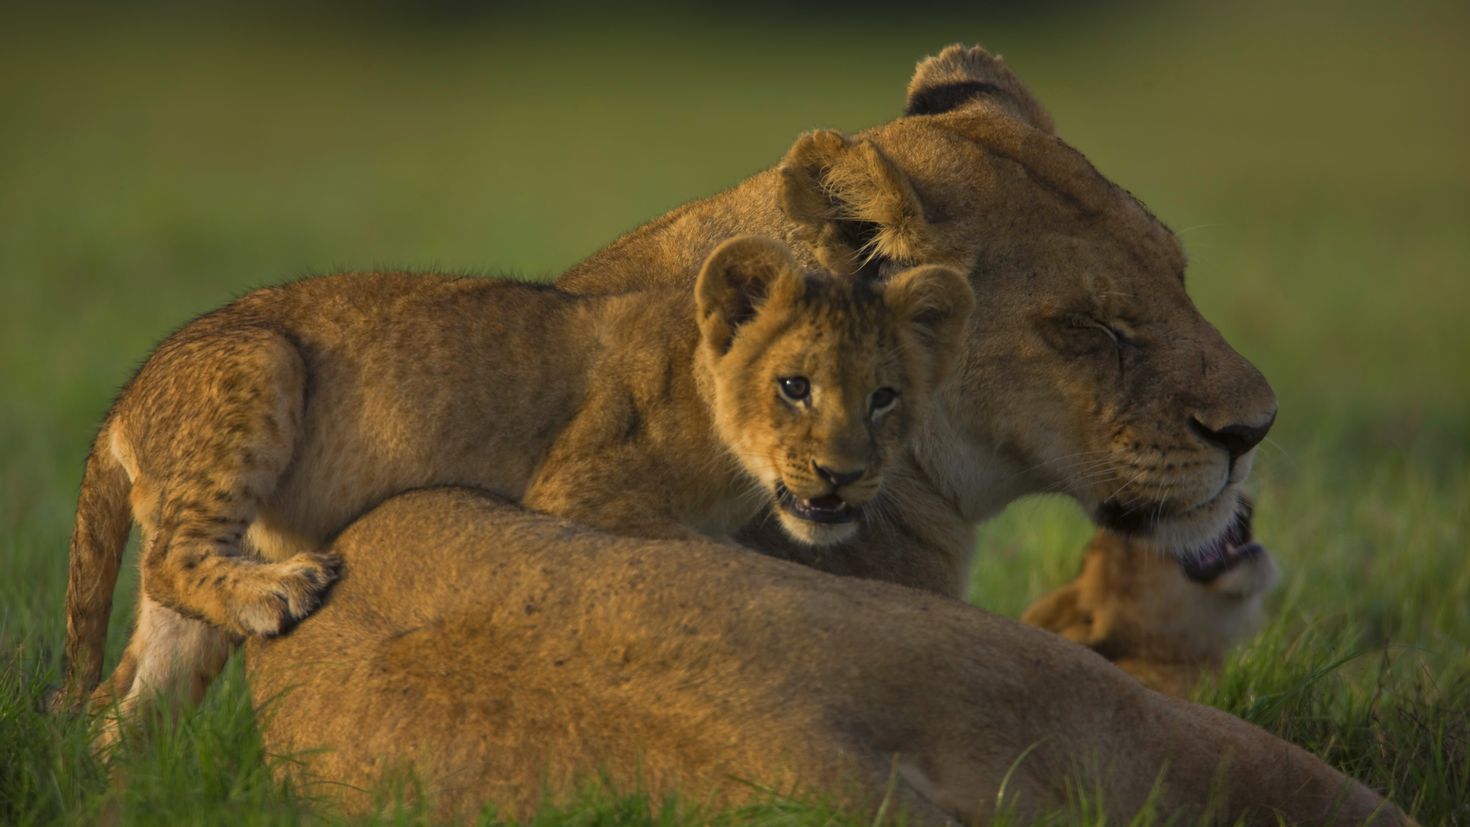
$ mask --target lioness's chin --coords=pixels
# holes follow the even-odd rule
[[[1230,486],[1209,501],[1181,513],[1160,515],[1146,506],[1123,508],[1106,501],[1095,509],[1095,519],[1099,525],[1124,534],[1141,538],[1183,560],[1220,545],[1236,528],[1240,513],[1249,511],[1249,503],[1235,486]]]

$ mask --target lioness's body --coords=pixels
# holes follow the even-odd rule
[[[1146,691],[1091,652],[1048,634],[950,600],[885,583],[836,577],[757,554],[699,541],[642,541],[581,529],[460,490],[429,490],[395,497],[352,525],[333,545],[346,570],[326,606],[287,636],[253,641],[246,657],[267,751],[293,757],[281,767],[351,809],[369,807],[376,782],[412,769],[439,817],[466,816],[491,803],[504,815],[527,817],[548,791],[556,798],[602,773],[619,787],[726,805],[793,790],[872,813],[891,789],[895,805],[927,819],[984,820],[1004,793],[1021,815],[1067,801],[1067,782],[1091,773],[1109,821],[1127,822],[1163,778],[1157,805],[1168,816],[1198,814],[1217,797],[1221,822],[1273,823],[1273,811],[1292,822],[1358,824],[1381,808],[1385,823],[1398,823],[1398,810],[1305,752],[1222,712]]]
[[[549,287],[487,279],[395,274],[324,277],[258,291],[191,323],[162,343],[116,401],[93,447],[79,505],[68,595],[68,649],[73,697],[96,679],[116,568],[131,515],[142,528],[142,598],[133,639],[96,706],[121,700],[127,715],[159,693],[177,689],[196,700],[237,637],[279,633],[314,608],[335,564],[320,546],[368,507],[399,491],[434,484],[469,484],[523,505],[621,533],[642,536],[726,536],[749,520],[775,491],[792,503],[830,502],[821,526],[792,517],[792,529],[809,542],[852,528],[941,374],[942,353],[968,318],[968,293],[958,274],[924,267],[879,286],[799,272],[780,244],[742,237],[712,254],[697,291],[666,289],[603,297],[573,296]],[[804,400],[783,399],[776,378],[797,374],[808,389]],[[895,392],[880,411],[869,404],[879,387]]]

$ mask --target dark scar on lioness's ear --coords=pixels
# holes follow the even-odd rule
[[[913,116],[938,114],[950,111],[973,99],[984,96],[1007,96],[1007,92],[995,84],[977,81],[963,81],[943,84],[921,90],[913,96],[905,110],[905,116]]]

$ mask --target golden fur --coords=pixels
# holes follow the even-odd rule
[[[1082,155],[1057,138],[1045,110],[1002,61],[979,48],[953,46],[920,63],[908,89],[906,115],[852,136],[824,130],[802,136],[779,165],[711,198],[687,204],[621,238],[559,278],[557,285],[573,292],[608,293],[661,283],[690,284],[706,251],[733,230],[756,232],[788,240],[804,261],[850,271],[864,263],[886,274],[919,262],[948,265],[968,274],[980,307],[956,356],[956,374],[920,435],[913,456],[890,474],[891,507],[856,539],[836,549],[803,549],[756,525],[742,536],[749,545],[830,571],[879,578],[955,596],[963,594],[975,525],[1027,493],[1053,491],[1071,495],[1103,526],[1181,554],[1216,543],[1238,509],[1238,490],[1277,407],[1265,378],[1198,313],[1184,290],[1185,258],[1177,238],[1128,192],[1104,179]]]
[[[527,818],[546,795],[564,799],[579,782],[602,776],[623,792],[639,786],[656,800],[675,792],[687,803],[727,806],[766,797],[766,790],[826,797],[872,821],[882,801],[922,822],[984,823],[1002,797],[1023,823],[1078,789],[1097,790],[1108,823],[1123,823],[1156,792],[1159,812],[1191,822],[1218,798],[1211,823],[1318,824],[1409,823],[1395,807],[1304,751],[1223,712],[1148,691],[1093,653],[1050,634],[942,597],[875,581],[838,577],[754,553],[697,540],[648,541],[617,537],[529,513],[464,489],[436,489],[397,496],[350,526],[330,549],[345,561],[345,574],[322,609],[286,637],[251,640],[246,661],[267,752],[293,757],[280,765],[308,794],[327,796],[350,810],[370,808],[375,783],[412,772],[438,821],[470,819],[488,802],[504,817]]]
[[[548,786],[559,797],[579,778],[604,773],[615,784],[729,804],[799,785],[870,813],[886,795],[921,820],[984,819],[1001,794],[1024,816],[1063,798],[1069,778],[1095,773],[1111,820],[1124,820],[1165,781],[1157,803],[1171,816],[1198,812],[1216,790],[1227,796],[1222,821],[1322,823],[1407,822],[1397,809],[1301,750],[1224,713],[1150,692],[1080,646],[937,596],[895,587],[883,579],[953,596],[962,592],[973,524],[1029,491],[1066,490],[1101,520],[1177,551],[1213,542],[1238,506],[1236,488],[1275,405],[1265,381],[1201,319],[1183,292],[1178,242],[1139,205],[1053,136],[1049,118],[1008,70],[983,50],[954,47],[921,65],[909,91],[909,115],[852,138],[827,131],[802,138],[782,166],[635,230],[560,279],[563,289],[594,294],[690,282],[700,259],[721,237],[746,228],[785,238],[808,263],[893,272],[912,261],[946,262],[967,272],[985,310],[968,325],[953,381],[920,435],[915,456],[890,468],[883,508],[854,540],[834,549],[806,550],[757,525],[742,535],[764,549],[853,579],[693,541],[642,542],[571,528],[459,491],[418,492],[394,499],[349,528],[334,545],[349,570],[326,608],[288,637],[253,640],[247,662],[269,749],[303,758],[287,768],[355,807],[381,774],[413,770],[443,817],[471,813],[486,800],[524,817]],[[401,571],[376,549],[401,545],[436,565]],[[1093,558],[1125,554],[1121,546],[1100,542]]]
[[[74,699],[96,682],[117,564],[131,516],[142,529],[142,596],[136,629],[121,663],[95,700],[99,707],[119,701],[127,717],[165,690],[197,699],[238,637],[278,634],[314,609],[336,566],[321,546],[364,510],[396,492],[431,484],[471,484],[536,509],[623,534],[656,537],[728,536],[773,500],[790,534],[805,543],[824,544],[849,536],[940,381],[972,301],[962,277],[941,267],[919,267],[880,284],[801,271],[778,242],[746,237],[729,241],[711,253],[694,291],[681,288],[605,297],[576,296],[543,286],[496,280],[389,274],[324,277],[255,292],[182,328],[160,345],[117,399],[96,440],[80,499],[68,590],[68,686]]]

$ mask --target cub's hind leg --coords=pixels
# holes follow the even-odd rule
[[[196,701],[221,667],[237,636],[278,633],[314,609],[336,570],[332,560],[307,547],[280,561],[263,561],[244,546],[244,535],[263,502],[273,495],[299,450],[305,402],[305,365],[292,341],[264,327],[238,327],[215,334],[172,338],[154,354],[120,400],[110,424],[110,447],[131,480],[130,507],[143,537],[140,559],[142,578],[138,620],[121,664],[93,698],[93,709],[115,708],[126,721],[153,707],[158,696],[169,692]],[[114,720],[100,740],[114,740],[118,724]]]
[[[227,660],[237,642],[234,636],[203,622],[187,618],[145,596],[140,594],[135,628],[127,649],[112,675],[93,693],[91,708],[102,717],[102,727],[93,742],[94,750],[104,751],[122,738],[125,726],[135,724],[147,727],[164,711],[181,709],[198,703]]]
[[[278,634],[314,609],[334,575],[333,562],[309,546],[280,561],[263,561],[243,550],[244,535],[260,508],[274,494],[301,446],[305,401],[305,365],[294,343],[271,328],[243,326],[161,347],[139,377],[138,393],[131,394],[122,433],[136,453],[135,495],[140,488],[152,494],[134,502],[134,513],[147,539],[140,558],[146,595],[184,616],[200,619],[240,636]]]

